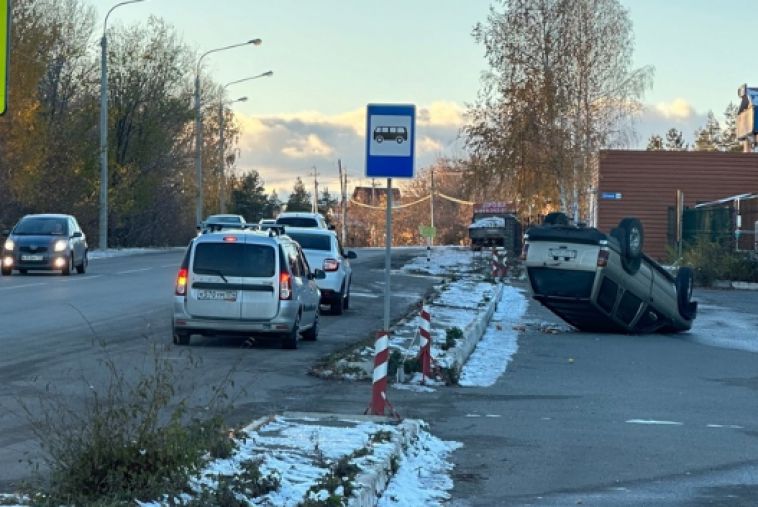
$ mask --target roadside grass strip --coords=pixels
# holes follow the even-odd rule
[[[487,387],[493,385],[506,370],[508,364],[518,349],[518,330],[513,328],[521,324],[521,320],[527,309],[527,300],[524,295],[524,291],[510,286],[504,286],[497,304],[497,307],[483,337],[478,343],[475,349],[461,370],[459,385],[469,387]]]
[[[419,420],[396,421],[378,417],[304,414],[286,414],[258,421],[238,434],[236,451],[230,458],[211,461],[189,486],[191,492],[176,498],[166,498],[153,502],[137,502],[141,507],[161,507],[171,505],[202,505],[210,492],[218,492],[231,484],[232,497],[242,504],[266,506],[329,505],[338,506],[363,506],[376,505],[377,497],[388,497],[379,501],[379,505],[435,505],[449,497],[448,491],[454,486],[449,474],[453,466],[448,461],[449,454],[462,445],[456,442],[445,442],[428,433],[424,422]],[[259,484],[266,481],[268,492],[258,488],[248,480],[254,475]],[[258,471],[251,475],[251,462]]]

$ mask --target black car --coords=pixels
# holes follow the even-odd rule
[[[59,214],[37,214],[24,216],[10,231],[3,231],[7,238],[4,243],[1,269],[2,275],[11,275],[14,269],[23,274],[30,270],[60,270],[63,275],[69,275],[75,268],[78,273],[85,273],[88,263],[88,247],[85,236],[75,218],[71,215]]]

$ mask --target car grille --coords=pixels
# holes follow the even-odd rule
[[[18,250],[22,253],[39,254],[44,253],[48,251],[48,247],[46,246],[40,246],[36,247],[33,249],[29,246],[20,246]]]

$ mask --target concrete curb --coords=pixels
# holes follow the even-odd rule
[[[503,283],[498,283],[492,298],[488,303],[487,309],[478,315],[478,317],[463,330],[463,337],[462,344],[454,349],[451,354],[452,358],[452,365],[456,371],[460,371],[467,360],[484,334],[495,310],[503,289]]]
[[[737,281],[723,280],[715,280],[712,285],[713,288],[722,289],[752,290],[758,290],[758,283],[752,282]]]

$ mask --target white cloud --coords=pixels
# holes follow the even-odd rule
[[[637,141],[628,148],[635,149],[645,149],[651,136],[658,135],[664,138],[669,129],[674,128],[681,131],[685,142],[689,144],[693,144],[695,131],[703,126],[706,121],[706,114],[697,112],[686,100],[678,98],[669,103],[661,103],[654,105],[645,105],[642,112],[633,121]]]
[[[318,135],[310,134],[303,139],[293,139],[288,145],[281,149],[281,153],[288,157],[299,159],[308,158],[314,156],[321,157],[326,156],[330,156],[334,153],[334,149],[321,140]]]
[[[685,99],[677,98],[668,103],[663,102],[656,104],[655,109],[657,112],[665,118],[685,121],[695,115],[695,111],[691,104],[689,104]]]

